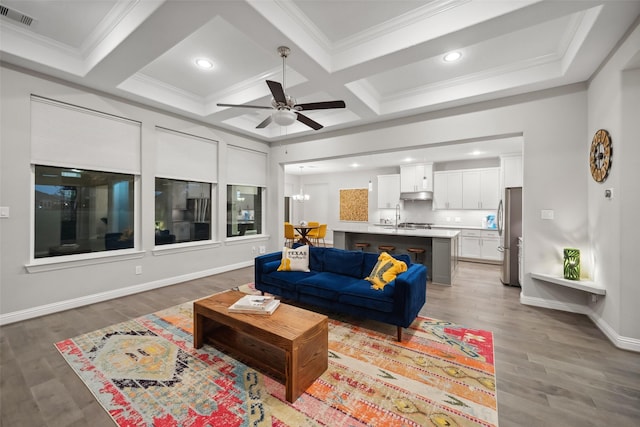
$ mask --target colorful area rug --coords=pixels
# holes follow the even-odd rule
[[[420,317],[404,333],[404,342],[396,343],[394,326],[379,333],[380,324],[329,319],[329,368],[294,404],[286,403],[283,385],[208,345],[197,350],[192,347],[192,303],[187,303],[57,343],[56,347],[118,426],[333,426],[498,426],[492,332],[466,328],[438,320]]]

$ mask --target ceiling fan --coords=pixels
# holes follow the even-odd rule
[[[324,109],[345,108],[346,106],[344,101],[340,100],[297,104],[295,99],[285,94],[284,88],[285,80],[286,59],[290,53],[290,49],[285,46],[280,46],[277,50],[283,61],[283,83],[267,80],[265,80],[273,96],[270,106],[265,106],[217,103],[217,106],[224,107],[256,108],[261,109],[271,109],[276,110],[255,128],[265,128],[273,121],[282,126],[287,126],[293,124],[296,120],[316,130],[324,127],[320,124],[299,112],[304,111]]]

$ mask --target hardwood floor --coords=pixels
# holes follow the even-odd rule
[[[500,426],[640,426],[640,354],[616,349],[586,316],[526,306],[519,304],[520,289],[500,285],[498,266],[462,262],[452,287],[429,285],[423,315],[471,327],[490,330],[494,333]],[[113,422],[54,348],[53,343],[71,337],[249,282],[253,280],[253,267],[238,270],[5,326],[0,328],[0,426],[12,427],[61,426],[114,426]],[[391,327],[390,338],[395,329]]]

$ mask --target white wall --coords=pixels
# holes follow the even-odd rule
[[[226,153],[228,143],[268,153],[269,149],[266,144],[239,137],[170,115],[132,105],[113,98],[86,92],[74,87],[2,67],[0,84],[2,88],[0,136],[0,206],[10,207],[10,218],[0,218],[0,323],[5,323],[76,306],[245,266],[252,265],[254,255],[252,247],[262,245],[276,248],[267,235],[226,241],[226,175],[228,168],[243,165],[227,165]],[[58,259],[48,259],[44,264],[39,260],[30,265],[31,213],[31,201],[33,190],[30,163],[30,94],[38,95],[142,122],[141,190],[140,219],[142,241],[139,250],[126,255],[109,253],[93,260],[68,262]],[[179,249],[164,248],[154,251],[154,210],[156,125],[219,141],[219,180],[215,215],[219,218],[213,234],[218,237],[214,242],[187,244]],[[135,275],[135,266],[142,266],[142,275]],[[267,191],[268,198],[273,196]]]
[[[611,136],[613,149],[612,164],[609,175],[603,183],[598,183],[588,178],[588,201],[590,242],[593,249],[593,257],[595,261],[594,280],[606,287],[607,295],[591,305],[595,320],[611,330],[604,329],[610,335],[617,335],[640,341],[640,311],[637,306],[640,301],[640,289],[637,272],[639,232],[637,215],[640,210],[640,192],[637,187],[640,180],[640,69],[629,63],[640,55],[640,25],[638,25],[592,81],[588,91],[588,136],[583,145],[584,153],[588,152],[592,136],[599,129],[606,129]],[[614,197],[611,201],[604,198],[604,190],[608,188],[614,189]],[[583,162],[588,161],[585,155]]]

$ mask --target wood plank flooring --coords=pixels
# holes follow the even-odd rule
[[[462,262],[452,287],[428,285],[427,302],[421,313],[426,316],[454,322],[466,326],[490,330],[494,332],[500,426],[581,426],[640,426],[640,354],[616,349],[586,316],[526,306],[519,304],[519,288],[505,287],[500,283],[498,266]],[[253,280],[253,267],[230,272],[9,325],[0,327],[0,426],[13,427],[62,426],[114,426],[113,422],[55,349],[52,343],[71,337],[249,282]],[[390,340],[395,332],[395,327],[380,325],[389,329]]]

